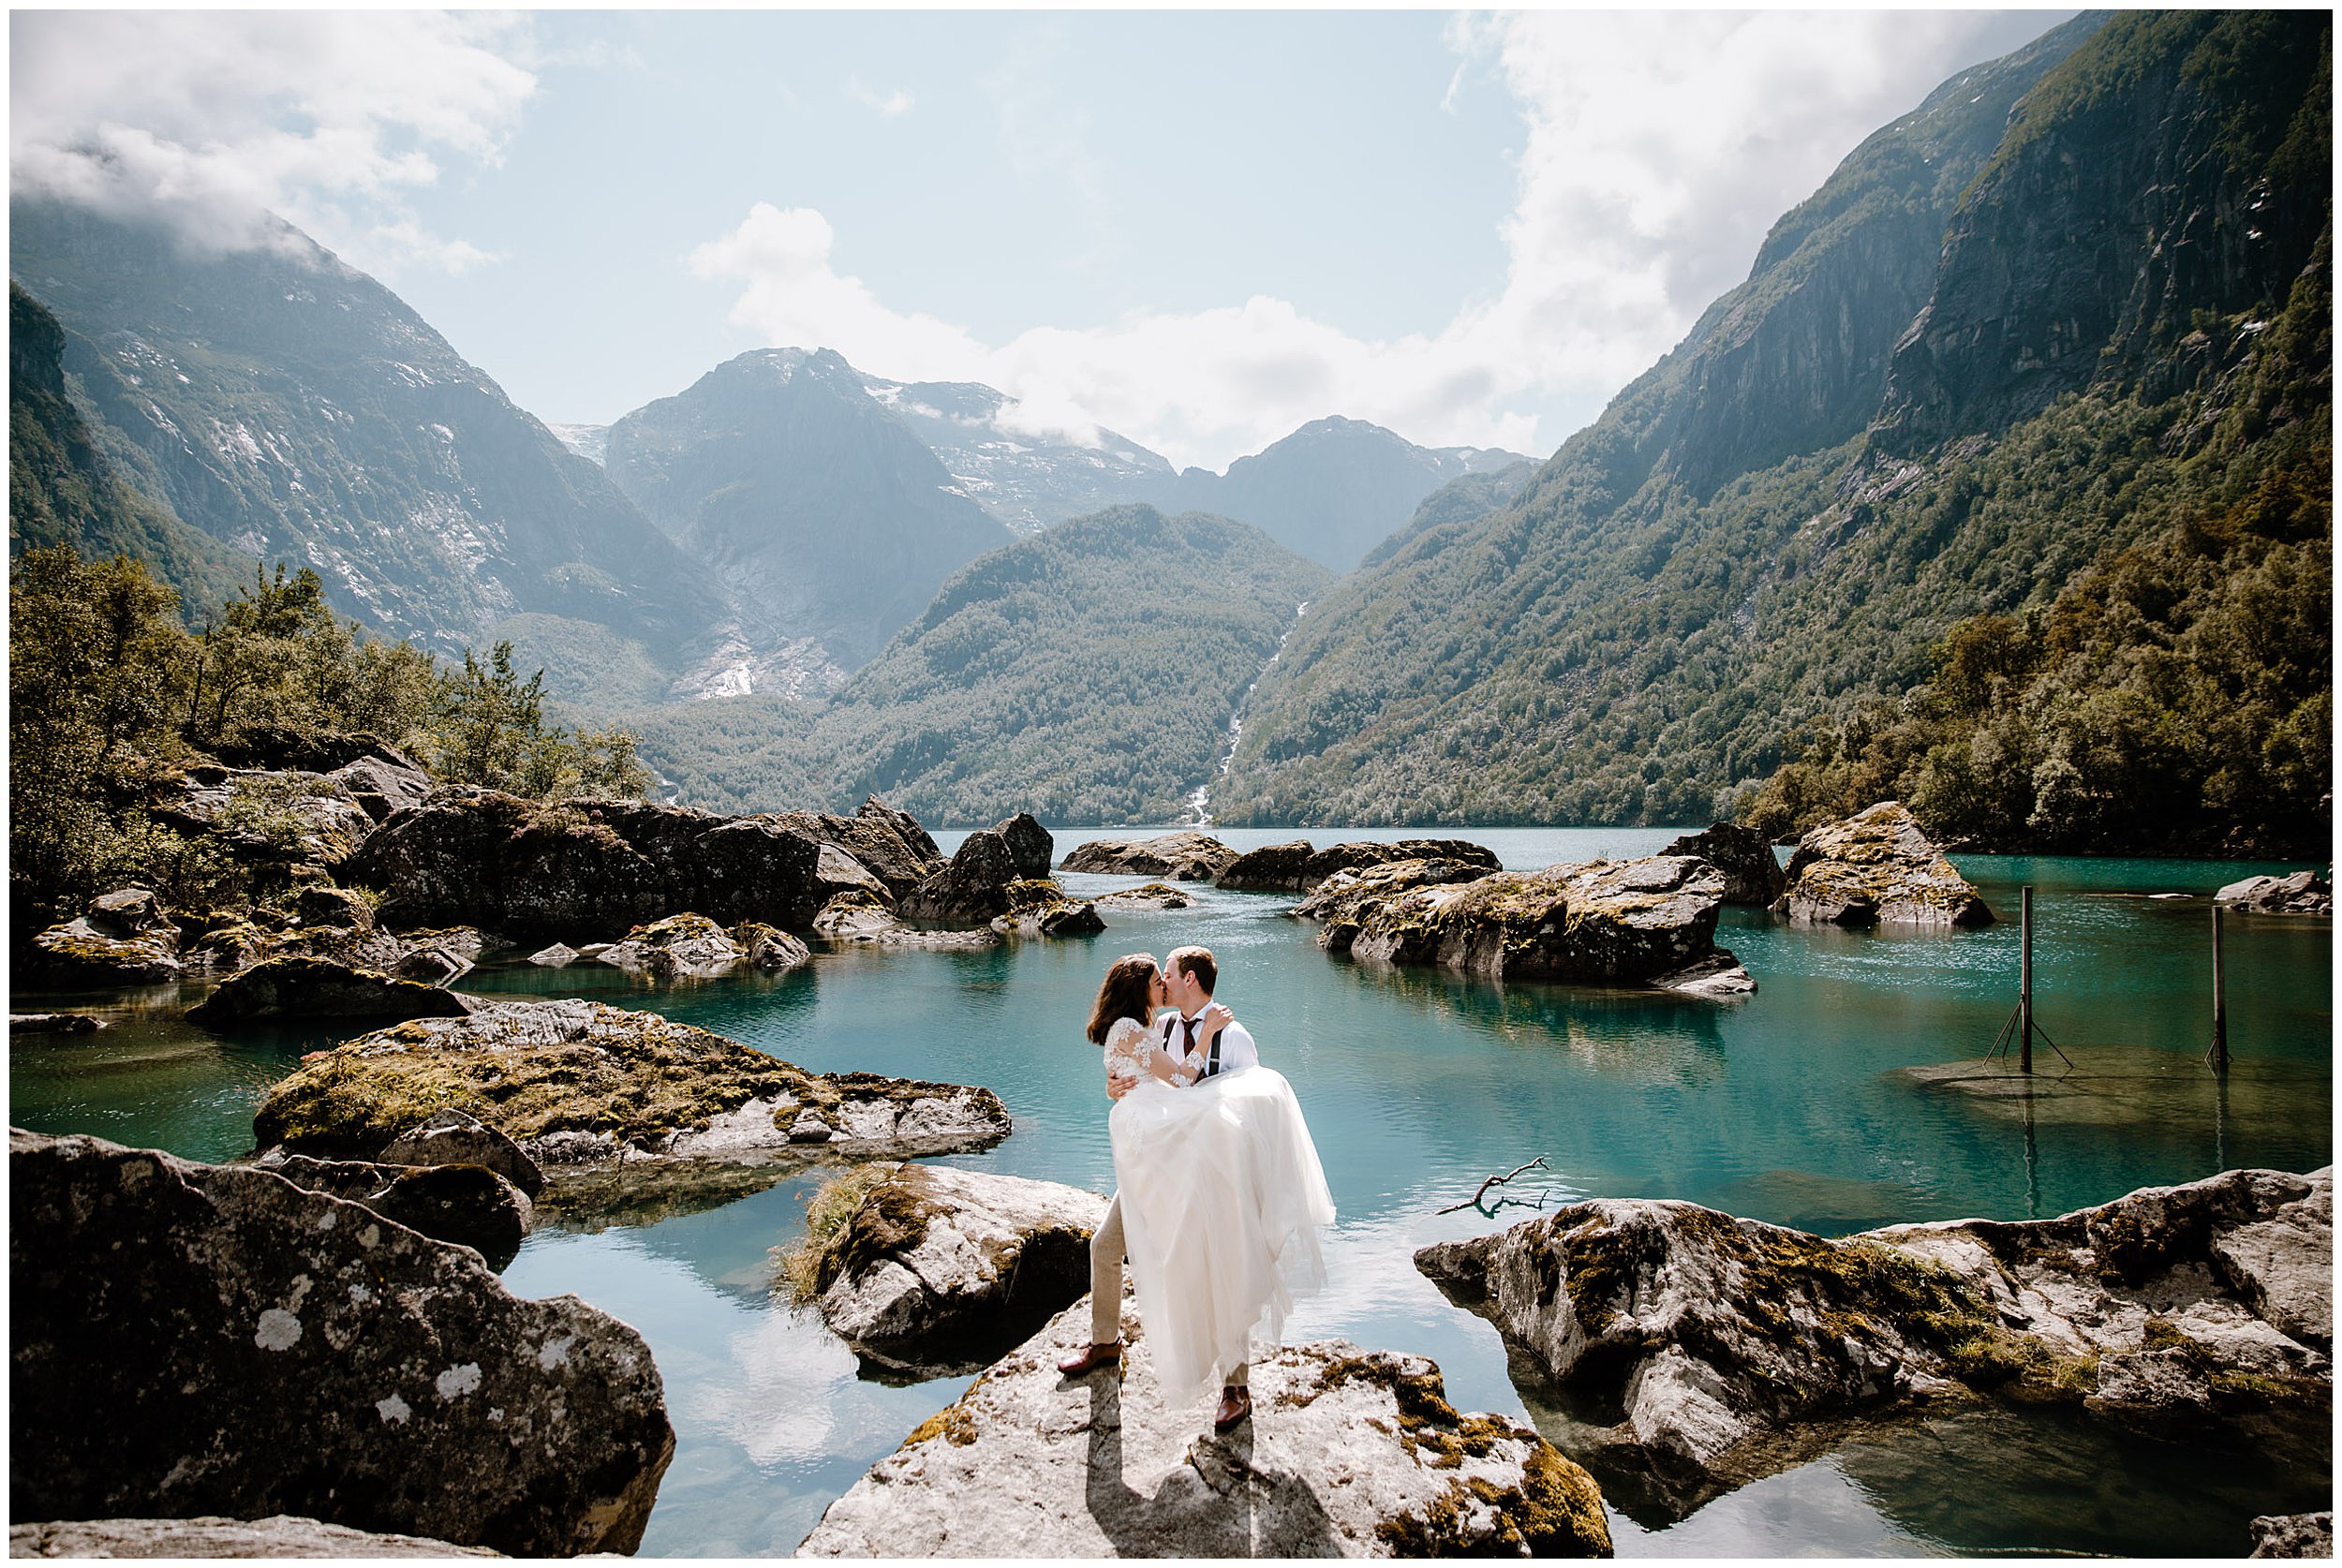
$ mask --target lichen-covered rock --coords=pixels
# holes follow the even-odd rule
[[[596,961],[633,972],[669,979],[721,977],[745,961],[746,953],[720,925],[704,916],[687,912],[634,927],[624,939],[613,944],[599,954]]]
[[[1124,1337],[1131,1342],[1125,1376],[1061,1377],[1055,1362],[1089,1341],[1089,1304],[1077,1303],[998,1363],[829,1507],[796,1554],[808,1558],[1002,1556],[1049,1559],[1163,1556],[1190,1558],[1607,1556],[1612,1550],[1599,1490],[1589,1474],[1521,1422],[1453,1410],[1435,1363],[1334,1340],[1288,1345],[1253,1364],[1253,1419],[1223,1437],[1210,1434],[1208,1407],[1166,1409],[1157,1396],[1148,1344],[1125,1297]]]
[[[1009,1117],[989,1089],[850,1073],[813,1073],[723,1037],[658,1016],[583,1000],[482,1000],[467,1018],[413,1020],[311,1056],[274,1087],[254,1115],[255,1144],[327,1157],[378,1160],[387,1145],[443,1107],[459,1108],[511,1137],[541,1166],[656,1157],[759,1161],[793,1147],[790,1131],[803,1115],[820,1118],[834,1133],[815,1146],[871,1158],[956,1152],[990,1146],[1009,1132]]]
[[[2255,1559],[2329,1559],[2334,1556],[2333,1517],[2331,1510],[2299,1515],[2256,1516],[2249,1523],[2254,1546],[2249,1556]]]
[[[984,830],[970,834],[948,864],[897,901],[898,913],[914,920],[986,923],[1010,910],[1009,885],[1021,880],[1015,854],[1005,838],[997,832]]]
[[[258,1169],[207,1165],[90,1139],[10,1132],[12,1399],[19,1422],[37,1418],[37,1439],[11,1444],[11,1512],[29,1519],[300,1515],[370,1531],[398,1531],[528,1556],[634,1549],[674,1443],[651,1353],[633,1329],[573,1298],[515,1299],[476,1255]]]
[[[510,1265],[535,1220],[531,1200],[500,1175],[477,1163],[417,1166],[389,1161],[327,1161],[284,1151],[281,1147],[265,1152],[255,1164],[306,1191],[340,1198],[433,1238],[474,1249],[495,1269]]]
[[[41,981],[71,987],[147,984],[177,978],[181,971],[179,926],[165,915],[152,890],[131,886],[101,895],[76,919],[52,926],[36,936],[28,966]]]
[[[1697,967],[1702,972],[1718,957],[1734,962],[1712,942],[1723,880],[1711,865],[1691,857],[1657,856],[1633,861],[1556,865],[1538,872],[1495,872],[1467,881],[1423,884],[1379,899],[1357,913],[1351,952],[1356,958],[1398,964],[1434,965],[1489,977],[1617,984],[1653,984]]]
[[[486,1167],[533,1199],[545,1184],[541,1170],[511,1139],[466,1112],[444,1107],[385,1146],[379,1159],[385,1164],[414,1166],[469,1164]]]
[[[1993,924],[1993,912],[1900,804],[1890,800],[1874,806],[1849,819],[1815,828],[1802,836],[1786,869],[1786,891],[1775,905],[1794,922],[1858,926],[1887,925],[1966,928]]]
[[[749,921],[735,928],[731,934],[732,939],[741,948],[744,962],[753,969],[768,972],[794,968],[810,961],[810,951],[801,939],[765,924]]]
[[[2258,876],[2222,886],[2215,895],[2215,902],[2261,913],[2333,915],[2333,891],[2331,882],[2314,871],[2305,870],[2286,877]]]
[[[1317,945],[1332,953],[1348,953],[1367,917],[1391,898],[1416,888],[1476,880],[1490,873],[1481,865],[1445,859],[1386,861],[1335,872],[1289,912],[1296,917],[1322,921]]]
[[[1315,851],[1311,840],[1301,839],[1265,847],[1243,853],[1223,869],[1215,880],[1216,885],[1227,891],[1303,892],[1303,869]]]
[[[945,931],[918,929],[867,895],[849,892],[828,901],[813,921],[813,934],[832,941],[866,945],[969,951],[1001,945],[1004,935],[988,925],[974,930]]]
[[[1106,927],[1092,902],[1070,898],[1052,878],[1016,880],[1007,887],[1008,911],[990,922],[991,928],[1004,935],[1055,938],[1095,935]]]
[[[976,1371],[1030,1336],[1089,1288],[1089,1238],[1107,1210],[1107,1199],[1063,1184],[944,1167],[905,1164],[893,1167],[867,1191],[851,1216],[821,1240],[807,1277],[824,1322],[865,1360],[889,1370],[938,1377]]]
[[[886,882],[838,846],[774,816],[727,817],[638,802],[579,800],[546,805],[472,787],[448,786],[377,828],[342,873],[344,880],[384,890],[379,918],[394,925],[472,923],[531,940],[561,939],[576,943],[608,930],[696,910],[726,925],[754,920],[802,932],[828,897],[852,888],[890,898]]]
[[[295,915],[301,925],[316,926],[334,926],[363,930],[372,928],[376,923],[372,901],[351,889],[330,885],[314,885],[302,888],[295,897]]]
[[[1237,852],[1212,836],[1194,831],[1183,831],[1143,840],[1094,840],[1080,845],[1064,858],[1060,868],[1065,871],[1168,877],[1175,880],[1210,880],[1238,858]]]
[[[1393,842],[1346,841],[1312,852],[1301,866],[1299,891],[1308,893],[1340,872],[1407,861],[1448,862],[1473,867],[1483,873],[1503,869],[1500,858],[1484,847],[1468,841],[1450,839],[1408,839]]]
[[[232,768],[202,763],[161,786],[148,801],[154,817],[185,833],[211,835],[241,861],[271,866],[280,873],[297,865],[328,869],[344,864],[373,830],[377,820],[361,802],[350,779],[304,770]]]
[[[1019,877],[1027,879],[1046,880],[1054,858],[1054,839],[1045,827],[1029,813],[1020,812],[994,825],[992,831],[999,834],[1009,848]]]
[[[1697,857],[1716,867],[1725,876],[1723,901],[1727,904],[1769,907],[1783,895],[1786,877],[1770,841],[1762,833],[1728,822],[1717,822],[1702,832],[1679,837],[1660,851],[1663,855]]]
[[[930,837],[907,815],[881,806],[874,798],[854,817],[800,811],[785,813],[777,819],[783,826],[829,846],[868,870],[882,885],[885,897],[899,898],[941,867],[942,860]]]
[[[224,1559],[297,1558],[328,1559],[499,1557],[495,1550],[408,1534],[364,1531],[299,1516],[281,1515],[252,1520],[214,1516],[190,1518],[113,1518],[11,1524],[8,1542],[11,1557]]]
[[[2331,1170],[2305,1176],[2240,1170],[2184,1187],[2143,1190],[2103,1206],[2040,1222],[1968,1220],[1898,1226],[1834,1241],[1681,1203],[1604,1200],[1574,1205],[1495,1235],[1422,1249],[1416,1264],[1457,1301],[1491,1318],[1515,1352],[1565,1389],[1617,1399],[1623,1417],[1583,1452],[1593,1466],[1652,1475],[1686,1503],[1794,1460],[1811,1419],[1921,1397],[1993,1393],[2063,1402],[2129,1427],[2200,1440],[2221,1426],[2255,1434],[2324,1423],[2331,1404]]]
[[[1116,908],[1172,910],[1193,907],[1193,898],[1187,893],[1162,882],[1155,882],[1100,895],[1090,902],[1100,907]]]
[[[409,1018],[460,1016],[467,1010],[465,998],[437,986],[315,957],[277,957],[262,961],[225,980],[205,998],[188,1011],[188,1017],[214,1027],[269,1018]]]

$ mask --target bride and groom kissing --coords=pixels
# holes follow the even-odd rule
[[[1300,1109],[1284,1076],[1260,1064],[1256,1043],[1230,1010],[1213,999],[1218,967],[1208,949],[1182,946],[1158,968],[1150,954],[1127,954],[1108,968],[1087,1032],[1104,1054],[1117,1192],[1091,1240],[1091,1343],[1058,1365],[1068,1377],[1119,1362],[1122,1265],[1127,1255],[1156,1374],[1167,1406],[1194,1403],[1220,1379],[1214,1429],[1225,1432],[1252,1416],[1249,1367],[1256,1344],[1274,1349],[1295,1296],[1318,1288],[1325,1275],[1315,1230],[1334,1220],[1334,1206]]]

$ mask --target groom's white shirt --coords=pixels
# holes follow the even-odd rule
[[[1240,1022],[1232,1021],[1220,1032],[1221,1069],[1223,1072],[1259,1064],[1256,1043]],[[1209,1055],[1209,1046],[1199,1038],[1194,1058],[1179,1058],[1184,1048],[1186,1016],[1175,1013],[1165,1014],[1165,1023],[1158,1028],[1168,1030],[1164,1038],[1177,1059],[1175,1065],[1200,1072]]]

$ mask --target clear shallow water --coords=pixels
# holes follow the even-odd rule
[[[1794,930],[1756,911],[1726,910],[1720,931],[1763,988],[1738,1004],[1541,985],[1502,986],[1327,959],[1278,896],[1194,888],[1190,910],[1114,912],[1103,937],[971,954],[839,952],[778,979],[660,988],[601,969],[493,968],[467,978],[468,989],[575,995],[654,1009],[821,1070],[856,1069],[992,1086],[1016,1117],[1014,1136],[956,1163],[1108,1189],[1112,1178],[1097,1058],[1079,1034],[1100,972],[1116,954],[1204,941],[1222,961],[1221,989],[1301,1096],[1342,1216],[1327,1250],[1332,1283],[1292,1330],[1432,1355],[1458,1407],[1530,1414],[1562,1436],[1561,1420],[1510,1381],[1494,1329],[1448,1305],[1411,1266],[1416,1247],[1521,1219],[1529,1209],[1437,1216],[1489,1175],[1545,1155],[1553,1179],[1514,1184],[1547,1206],[1586,1195],[1677,1197],[1831,1235],[1905,1219],[2048,1215],[2244,1163],[2308,1170],[2332,1159],[2330,923],[2230,918],[2228,935],[2232,1081],[2223,1096],[2199,1064],[2209,1028],[2209,891],[2261,865],[1959,857],[2006,923],[1982,932],[1920,937]],[[679,1441],[643,1550],[695,1557],[790,1551],[833,1499],[968,1380],[891,1388],[866,1382],[815,1317],[770,1302],[768,1250],[797,1235],[817,1171],[710,1210],[626,1227],[540,1231],[505,1273],[520,1294],[578,1294],[641,1328],[658,1356]],[[1622,1555],[1681,1555],[2062,1550],[2241,1555],[2250,1515],[2327,1505],[2330,1465],[2218,1461],[2036,1414],[1977,1413],[1867,1428],[1831,1454],[1715,1500],[1679,1523],[1641,1508],[1612,1517]],[[220,1159],[249,1149],[249,1108],[320,1032],[222,1041],[185,1024],[167,987],[99,1038],[11,1044],[11,1121]],[[1900,1070],[1981,1057],[2015,1003],[2017,886],[2036,884],[2038,1016],[2079,1071],[2031,1108],[1923,1088]],[[1659,849],[1669,830],[1482,830],[1470,834],[1517,867]],[[1238,849],[1297,836],[1284,830],[1225,830]],[[1147,830],[1059,830],[1058,847]],[[1100,892],[1135,879],[1065,877],[1075,891]],[[2064,1063],[2040,1051],[2044,1085]]]

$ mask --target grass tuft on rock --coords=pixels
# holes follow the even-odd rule
[[[795,1244],[772,1250],[775,1269],[771,1294],[801,1306],[813,1303],[844,1270],[837,1258],[850,1222],[873,1191],[885,1185],[901,1167],[893,1161],[875,1161],[850,1167],[825,1179],[807,1204],[807,1234]]]

